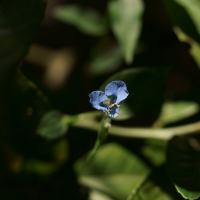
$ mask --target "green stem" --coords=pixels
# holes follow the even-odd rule
[[[105,115],[104,115],[101,120],[100,124],[99,125],[98,131],[98,135],[97,139],[95,143],[95,145],[91,152],[89,154],[87,160],[89,160],[90,161],[94,156],[98,150],[100,146],[107,137],[108,133],[108,130],[110,126],[111,118]]]
[[[168,140],[177,135],[181,135],[194,133],[198,131],[200,131],[200,122],[195,122],[190,124],[168,128],[156,128],[148,127],[150,128],[134,127],[128,127],[116,126],[112,125],[109,129],[109,134],[112,135],[123,137],[140,138],[150,138],[155,139]],[[98,131],[101,123],[95,120],[96,117],[102,116],[102,112],[98,111],[92,111],[94,112],[89,112],[78,114],[80,115],[72,116],[64,116],[63,123],[65,123],[74,127],[78,127],[90,130],[97,131]]]
[[[140,138],[150,138],[155,139],[168,140],[172,138],[173,136],[177,135],[181,135],[193,133],[199,131],[200,131],[200,122],[195,122],[190,124],[168,128],[150,128],[152,127],[147,128],[133,127],[128,127],[116,126],[112,125],[109,129],[109,134],[112,135],[123,137]],[[100,123],[95,120],[93,116],[98,116],[102,113],[98,112],[89,112],[91,113],[86,113],[80,114],[80,119],[78,116],[78,120],[71,124],[74,127],[78,127],[90,130],[98,131],[99,129]]]

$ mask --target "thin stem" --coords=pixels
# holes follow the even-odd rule
[[[101,120],[100,124],[98,124],[98,136],[94,147],[88,156],[87,160],[91,160],[94,156],[98,150],[103,141],[107,138],[108,132],[108,130],[110,126],[111,118],[105,115],[104,114]]]
[[[128,127],[116,126],[112,125],[109,129],[109,133],[110,135],[114,135],[122,137],[146,138],[151,138],[155,139],[168,140],[171,138],[176,135],[181,135],[193,133],[199,131],[200,131],[200,122],[197,122],[189,124],[186,125],[169,128],[144,128]],[[86,117],[86,113],[84,114],[80,114],[83,116],[71,125],[74,127],[78,127],[90,130],[98,131],[99,129],[100,123],[95,120],[96,119],[92,118],[92,114],[90,112],[90,117]]]

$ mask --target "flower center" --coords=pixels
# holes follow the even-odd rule
[[[104,100],[103,103],[105,105],[107,105],[107,111],[105,111],[106,114],[110,114],[110,112],[111,112],[113,107],[116,106],[119,108],[120,106],[120,104],[115,103],[111,103],[111,99],[107,98],[109,99]],[[115,98],[115,100],[116,100],[116,99]],[[113,102],[113,101],[112,100],[112,102]]]

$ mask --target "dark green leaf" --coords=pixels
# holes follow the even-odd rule
[[[45,6],[44,0],[1,0],[0,3],[0,62],[0,81],[6,77],[4,76],[9,76],[9,73],[14,70],[21,60],[25,55],[29,46],[33,40],[35,34],[38,29],[43,17]]]
[[[180,195],[178,195],[174,188],[172,184],[170,184],[170,180],[166,173],[165,166],[163,167],[164,166],[157,168],[156,167],[150,175],[139,188],[135,189],[134,188],[132,192],[129,196],[127,200],[178,200],[182,199]]]
[[[171,140],[170,141],[167,150],[167,164],[168,172],[178,191],[184,198],[190,199],[192,200],[197,198],[200,197],[200,136],[198,135],[193,135],[195,136],[175,137]]]
[[[143,181],[147,176],[149,172],[149,169],[139,158],[120,146],[116,144],[109,144],[101,147],[95,156],[91,161],[92,162],[87,162],[85,158],[80,159],[75,165],[75,170],[79,177],[80,183],[93,189],[98,190],[109,195],[115,199],[122,200],[126,199],[129,194],[134,187],[138,187]]]
[[[143,7],[143,2],[140,0],[110,0],[108,3],[108,11],[110,19],[111,26],[114,33],[123,52],[125,59],[127,63],[131,63],[133,60],[133,58],[140,34],[142,22]]]
[[[62,113],[56,110],[52,110],[52,111],[47,112],[42,118],[39,124],[38,129],[38,134],[48,139],[55,139],[60,137],[64,135],[66,132],[68,128],[68,125],[63,121],[64,119]]]
[[[200,8],[200,4],[199,0],[189,0],[191,1],[185,0],[164,0],[165,5],[171,19],[174,24],[179,27],[182,31],[195,40],[199,43],[200,43],[200,11],[199,13]]]
[[[129,95],[121,107],[119,114],[114,120],[122,120],[127,119],[141,112],[150,107],[153,107],[155,111],[156,109],[160,108],[160,103],[162,96],[161,90],[163,86],[164,80],[165,82],[165,77],[168,71],[168,68],[165,68],[161,67],[159,68],[137,68],[125,70],[119,72],[110,77],[109,79],[104,82],[100,89],[104,91],[106,85],[112,81],[117,80],[121,80],[125,82],[127,86],[128,92],[129,90]]]
[[[83,8],[79,6],[72,5],[70,6],[63,6],[56,9],[54,14],[56,18],[62,21],[70,24],[73,25],[85,33],[96,36],[100,36],[105,34],[106,33],[108,29],[106,21],[94,10],[86,8]]]
[[[178,27],[174,27],[174,29],[173,29],[177,36],[180,41],[188,43],[191,47],[190,46],[189,52],[194,59],[199,68],[200,68],[200,56],[199,58],[200,52],[200,44],[192,38],[190,37],[185,33]]]

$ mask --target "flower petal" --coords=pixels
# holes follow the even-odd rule
[[[90,99],[89,101],[95,109],[100,110],[107,111],[107,105],[104,105],[102,102],[106,100],[108,98],[104,92],[100,91],[93,91],[93,92],[89,94]]]
[[[111,110],[109,116],[109,117],[113,118],[117,116],[119,111],[119,108],[116,106],[114,106]]]
[[[116,103],[120,103],[122,100],[126,99],[129,94],[129,91],[128,93],[126,85],[123,81],[117,80],[118,81],[113,81],[106,86],[105,91],[106,95],[109,96],[113,96],[117,98],[116,101]]]

